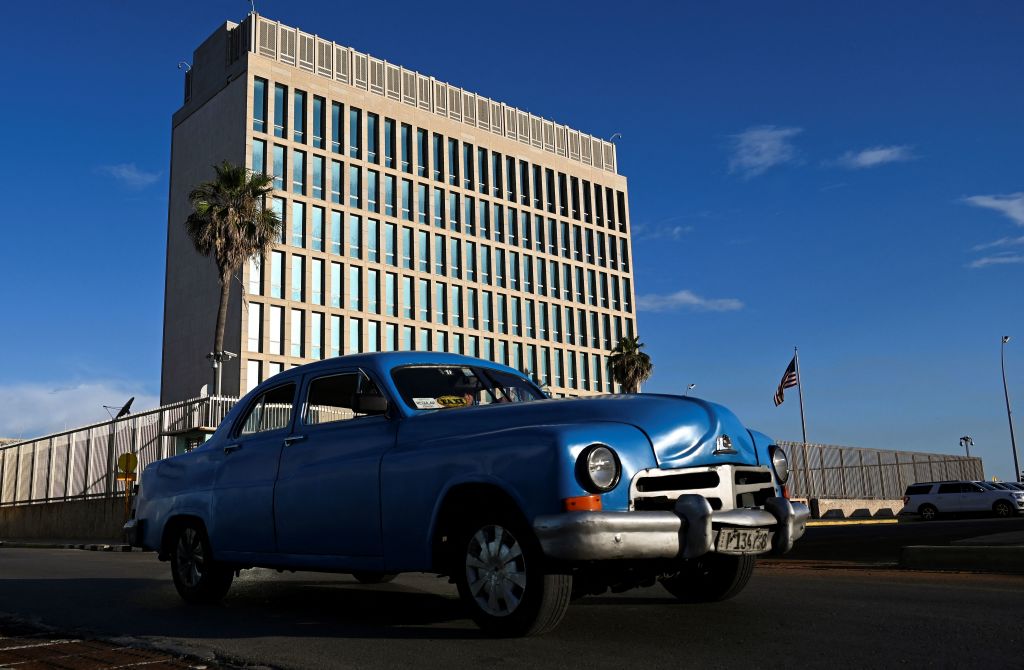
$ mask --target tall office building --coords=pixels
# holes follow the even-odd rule
[[[626,178],[617,173],[614,144],[257,15],[237,24],[225,23],[197,49],[185,83],[185,102],[173,117],[161,401],[168,402],[196,396],[212,377],[209,363],[219,291],[214,263],[196,253],[182,225],[190,213],[189,190],[213,176],[212,164],[227,160],[274,176],[271,204],[284,222],[283,235],[267,258],[244,267],[229,304],[225,349],[238,354],[223,370],[223,394],[240,394],[286,367],[347,353],[383,350],[427,350],[457,352],[502,362],[529,373],[557,395],[587,395],[615,390],[606,372],[607,355],[621,336],[635,332]]]

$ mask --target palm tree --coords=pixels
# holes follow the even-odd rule
[[[266,208],[266,196],[274,190],[272,176],[254,173],[246,168],[224,161],[219,165],[215,165],[216,179],[199,184],[188,196],[194,210],[185,221],[186,230],[198,253],[205,256],[212,256],[217,266],[221,292],[217,315],[212,362],[215,372],[215,395],[221,392],[220,366],[224,358],[223,344],[232,276],[251,258],[263,258],[279,237],[282,225],[280,218],[272,209]]]
[[[639,393],[640,385],[652,375],[654,367],[649,356],[640,350],[645,346],[637,337],[626,336],[621,338],[609,356],[607,363],[608,374],[620,385],[625,393]]]

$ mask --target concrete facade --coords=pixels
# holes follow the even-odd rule
[[[621,336],[636,333],[626,179],[616,172],[615,145],[255,15],[239,25],[225,23],[197,49],[187,85],[187,101],[173,117],[173,131],[161,402],[192,398],[213,378],[209,362],[219,288],[213,262],[196,254],[184,231],[190,189],[213,176],[211,165],[225,159],[274,175],[279,180],[271,203],[285,219],[283,238],[268,258],[244,268],[231,300],[224,348],[241,355],[224,366],[223,393],[235,396],[286,367],[349,352],[400,349],[446,350],[498,360],[527,372],[558,395],[585,395],[616,390],[606,373],[607,354]]]

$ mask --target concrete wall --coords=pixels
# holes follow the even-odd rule
[[[0,540],[28,539],[37,540],[83,540],[116,542],[122,539],[121,529],[124,523],[124,498],[114,498],[31,505],[0,507]]]
[[[839,499],[811,498],[808,502],[813,519],[871,518],[894,518],[903,508],[903,499],[893,500],[867,499]]]

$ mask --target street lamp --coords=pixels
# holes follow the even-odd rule
[[[688,396],[689,392],[695,388],[697,384],[693,383],[689,383],[686,390],[684,393],[684,397]]]
[[[973,446],[974,444],[973,438],[969,436],[964,436],[960,438],[960,446],[966,448],[967,456],[970,459],[970,446]]]
[[[1019,466],[1013,426],[1012,415],[1007,386],[1005,368],[1005,346],[1010,340],[1011,336],[1002,336],[1001,345],[1001,360],[1002,378],[1009,426],[1014,463],[1014,471],[1015,481],[1021,481],[1021,474]]]

